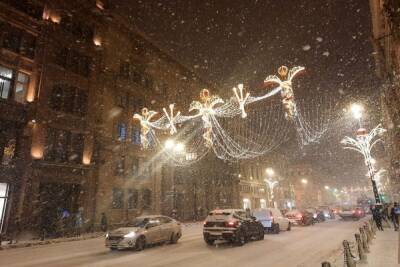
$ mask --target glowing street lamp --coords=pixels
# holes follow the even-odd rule
[[[175,144],[173,140],[169,139],[165,141],[164,147],[169,150],[174,148]]]
[[[273,169],[272,168],[268,168],[267,167],[266,172],[268,176],[273,176],[275,173]]]
[[[350,108],[351,111],[354,118],[358,120],[360,129],[362,127],[361,124],[361,119],[363,115],[364,107],[362,105],[355,103],[353,103]]]
[[[331,188],[328,186],[326,184],[324,188],[327,190],[329,190]]]
[[[308,182],[308,180],[303,178],[302,180],[301,178],[301,183],[303,184],[307,184]]]

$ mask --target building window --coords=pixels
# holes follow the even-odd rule
[[[128,204],[127,202],[128,209],[136,209],[138,206],[138,191],[135,189],[129,189],[128,192]]]
[[[54,110],[74,114],[80,116],[85,116],[87,111],[88,94],[86,90],[79,89],[75,87],[62,84],[58,84],[53,87],[52,93],[50,99],[50,107]]]
[[[133,158],[132,161],[132,174],[135,175],[135,176],[139,174],[139,159],[137,158]]]
[[[33,35],[9,24],[3,24],[1,29],[0,29],[3,33],[1,46],[6,49],[19,54],[28,58],[33,59],[35,54],[36,41],[36,37]]]
[[[116,163],[115,170],[115,174],[119,176],[124,175],[125,171],[125,157],[123,156],[119,158]]]
[[[45,160],[63,163],[69,162],[78,164],[81,163],[82,159],[84,144],[84,138],[82,134],[73,133],[64,130],[52,128],[48,128],[46,146]]]
[[[90,67],[92,59],[91,58],[80,53],[74,50],[65,48],[62,48],[55,51],[55,54],[54,63],[64,68],[65,69],[85,77],[88,77],[90,73]]]
[[[150,209],[152,204],[152,194],[151,190],[150,190],[146,188],[142,190],[143,209]]]
[[[122,189],[118,188],[113,188],[112,195],[113,193],[112,200],[112,208],[115,209],[122,209],[123,207],[123,202],[124,194]]]
[[[127,128],[125,123],[121,122],[120,121],[117,125],[117,136],[119,141],[125,141],[127,137]]]
[[[9,189],[9,185],[6,183],[0,183],[0,235],[3,231],[3,230],[5,218],[7,204]]]
[[[12,70],[12,69],[4,67],[5,66],[0,66],[0,98],[5,99],[13,99],[17,102],[23,103],[25,102],[25,98],[29,83],[29,75],[22,72]]]
[[[124,95],[122,94],[120,94],[116,96],[116,103],[119,107],[124,108],[126,108],[128,104],[129,97],[128,94]]]
[[[136,145],[141,145],[141,132],[139,127],[137,126],[133,126],[132,129],[132,136],[131,140],[132,138],[132,143]]]
[[[92,27],[84,22],[80,21],[76,18],[71,16],[66,16],[62,21],[62,25],[66,33],[71,34],[80,41],[84,41],[86,42],[92,40],[94,35],[94,31]]]
[[[19,72],[17,75],[17,77],[15,89],[15,93],[14,98],[16,102],[24,103],[25,101],[26,95],[27,89],[28,91],[29,80],[29,76],[26,74]]]
[[[0,94],[1,98],[6,99],[10,98],[9,97],[12,86],[13,76],[13,71],[10,69],[0,66]]]
[[[144,103],[143,99],[135,97],[133,97],[130,99],[130,103],[133,113],[140,113],[140,112],[143,107],[143,103]],[[163,96],[166,97],[166,95]]]

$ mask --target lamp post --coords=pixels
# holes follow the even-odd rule
[[[174,156],[179,156],[181,157],[185,155],[185,146],[183,143],[177,142],[171,139],[167,139],[164,144],[164,150],[170,154]],[[172,182],[172,217],[176,218],[177,214],[177,200],[176,179],[176,171],[174,167],[173,171]]]
[[[375,179],[374,178],[375,174],[375,170],[372,163],[371,151],[374,146],[380,141],[382,141],[379,135],[383,134],[386,130],[382,128],[380,124],[377,126],[368,133],[365,128],[360,128],[357,132],[356,138],[351,138],[346,136],[341,142],[345,147],[343,149],[349,149],[354,150],[362,154],[364,158],[365,164],[367,166],[373,190],[376,203],[381,203]]]
[[[274,193],[274,189],[275,187],[278,183],[278,181],[276,181],[272,180],[272,178],[275,173],[273,169],[271,168],[267,168],[266,171],[268,178],[268,179],[263,180],[267,183],[270,190],[270,196],[272,204],[275,208]]]

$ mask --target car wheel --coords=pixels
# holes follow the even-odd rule
[[[179,239],[179,235],[174,233],[171,234],[170,242],[171,244],[175,244],[177,243]]]
[[[280,228],[279,224],[275,224],[274,227],[273,233],[275,234],[279,234],[280,232]]]
[[[287,231],[291,231],[291,223],[289,221]]]
[[[118,250],[118,248],[112,247],[110,247],[110,250],[113,251]]]
[[[144,249],[146,245],[146,241],[144,236],[140,236],[137,240],[135,244],[135,249],[138,251],[140,251]]]
[[[206,238],[204,239],[206,243],[206,244],[211,246],[214,245],[214,241],[216,240]]]
[[[259,233],[259,237],[258,240],[264,240],[264,230],[265,229],[261,228]]]
[[[238,231],[235,238],[235,244],[238,246],[243,246],[246,242],[246,238],[244,233],[242,232],[244,231]]]

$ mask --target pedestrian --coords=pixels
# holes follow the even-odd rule
[[[399,227],[399,222],[400,208],[397,202],[394,202],[394,204],[392,208],[391,209],[390,214],[392,222],[394,226],[395,231],[398,231]]]
[[[106,232],[108,228],[108,221],[106,216],[104,212],[101,215],[101,230],[104,232]]]
[[[83,224],[83,218],[82,214],[81,209],[79,209],[75,217],[75,223],[76,235],[79,236],[81,235]]]
[[[372,209],[372,215],[377,227],[380,231],[383,231],[382,220],[381,216],[381,212],[378,206],[372,206],[371,211]]]

